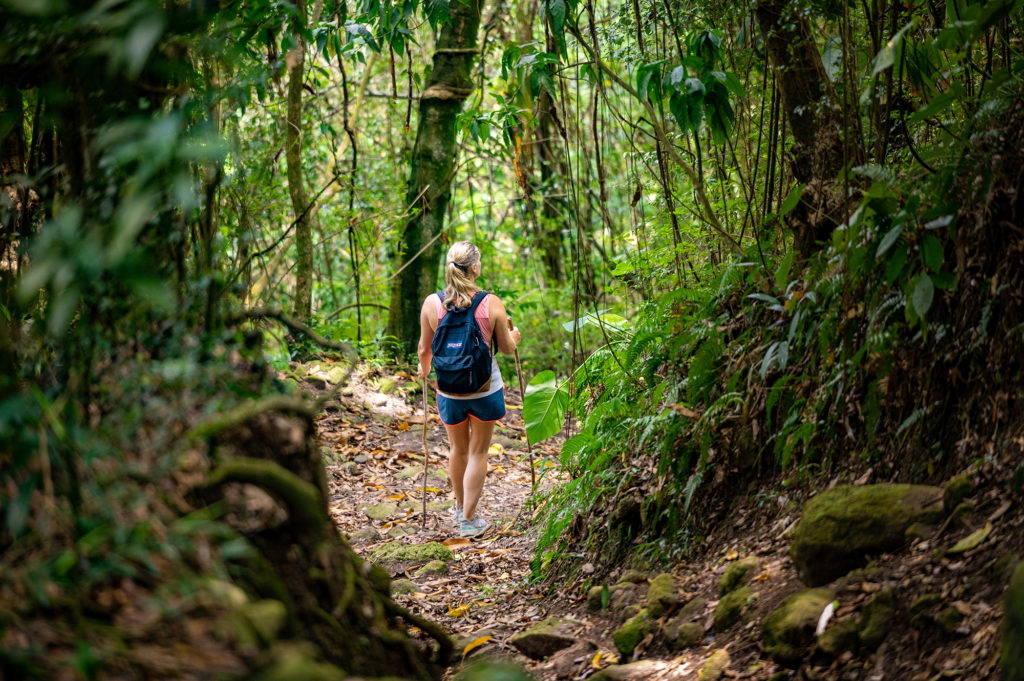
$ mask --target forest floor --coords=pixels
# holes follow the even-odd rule
[[[495,431],[480,511],[493,525],[481,538],[458,539],[449,514],[451,496],[446,471],[448,442],[432,401],[427,427],[429,455],[425,528],[422,516],[423,472],[422,399],[411,376],[364,368],[343,391],[339,403],[318,418],[318,434],[327,459],[331,515],[361,556],[392,541],[414,546],[439,541],[455,553],[444,574],[423,574],[424,560],[388,566],[394,585],[399,579],[407,592],[393,596],[402,605],[445,626],[467,658],[511,658],[540,680],[588,679],[603,669],[602,679],[719,679],[704,668],[715,651],[728,653],[721,677],[749,679],[905,679],[915,681],[996,678],[1002,597],[1011,560],[1021,549],[1022,508],[1004,499],[994,470],[976,470],[976,478],[992,483],[976,491],[972,515],[899,554],[880,556],[874,569],[837,587],[837,607],[831,626],[856,619],[879,590],[893,591],[897,599],[887,636],[876,650],[854,649],[831,656],[810,653],[795,672],[777,665],[763,651],[760,622],[788,597],[803,589],[787,552],[802,500],[775,494],[753,495],[703,542],[704,550],[688,562],[661,567],[672,576],[678,606],[689,602],[703,634],[693,646],[678,650],[662,633],[676,606],[645,636],[629,659],[621,659],[611,636],[629,614],[642,606],[647,583],[656,575],[606,566],[583,565],[574,583],[529,582],[530,564],[545,508],[528,508],[531,480],[519,392],[506,384],[507,416]],[[750,555],[758,560],[742,622],[716,633],[714,617],[722,574],[729,565]],[[564,618],[554,634],[566,648],[532,660],[510,643],[511,637],[552,616]],[[613,598],[609,608],[588,608],[585,580],[601,575],[610,585],[624,578],[638,584],[631,603]],[[541,492],[563,478],[557,466],[558,442],[547,442],[533,452]],[[989,532],[980,545],[953,558],[937,550],[987,526]],[[328,366],[309,366],[307,382],[321,383]],[[858,483],[868,482],[870,471]]]

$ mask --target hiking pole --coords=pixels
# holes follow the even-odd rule
[[[523,404],[524,428],[525,426],[525,392],[523,378],[517,345],[514,349],[514,353],[517,375]],[[536,478],[534,466],[534,462],[529,435],[527,429],[526,434],[531,476],[531,496],[536,490]],[[515,330],[511,315],[508,315],[508,321],[509,331]]]
[[[424,473],[422,499],[421,528],[425,531],[426,523],[426,497],[427,493],[428,459],[429,457],[427,444],[428,412],[428,388],[427,377],[423,377],[423,433],[422,437],[424,458]]]

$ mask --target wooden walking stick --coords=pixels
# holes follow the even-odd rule
[[[429,457],[427,443],[428,413],[428,386],[427,377],[423,377],[423,435],[422,435],[424,459],[424,474],[422,498],[422,516],[421,528],[425,530],[426,522],[426,504],[428,467],[428,459]]]
[[[514,349],[514,355],[519,385],[523,402],[523,407],[524,425],[525,427],[525,392],[520,360],[517,346]],[[531,476],[531,496],[536,490],[536,477],[532,452],[532,445],[531,445],[528,430],[526,433]],[[511,315],[508,315],[508,322],[509,331],[515,330]]]

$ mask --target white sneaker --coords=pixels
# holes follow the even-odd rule
[[[490,524],[481,517],[478,514],[473,520],[462,519],[460,525],[460,537],[474,537],[483,534],[489,528]]]
[[[453,526],[457,528],[459,527],[463,519],[462,514],[462,508],[458,506],[453,506],[449,509],[449,513],[451,514]]]

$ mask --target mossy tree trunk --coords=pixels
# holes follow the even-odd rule
[[[432,70],[420,99],[417,135],[412,155],[406,202],[411,214],[403,228],[400,248],[395,259],[395,269],[404,268],[393,278],[387,332],[398,339],[403,352],[410,354],[415,351],[419,335],[419,310],[423,298],[434,290],[443,245],[438,237],[443,228],[457,162],[456,121],[465,100],[472,91],[471,69],[476,56],[477,35],[481,14],[481,0],[453,0],[450,6],[450,21],[440,29],[436,45]]]
[[[296,30],[297,46],[287,55],[288,75],[286,121],[286,159],[288,188],[295,218],[295,241],[297,253],[296,268],[296,284],[293,313],[300,321],[308,321],[311,315],[312,306],[313,246],[312,238],[313,228],[313,213],[304,184],[301,159],[302,143],[302,96],[306,42],[300,30]],[[306,24],[306,0],[297,0],[296,5],[298,28],[303,29]]]
[[[765,0],[757,5],[755,14],[766,44],[769,57],[777,71],[783,105],[794,140],[792,149],[791,170],[795,179],[805,186],[798,206],[786,217],[794,232],[794,244],[802,258],[807,258],[819,248],[819,243],[827,240],[842,218],[841,212],[845,204],[834,186],[846,161],[861,154],[854,145],[844,146],[844,137],[833,102],[834,96],[818,50],[810,24],[802,12],[800,4],[789,0]]]

